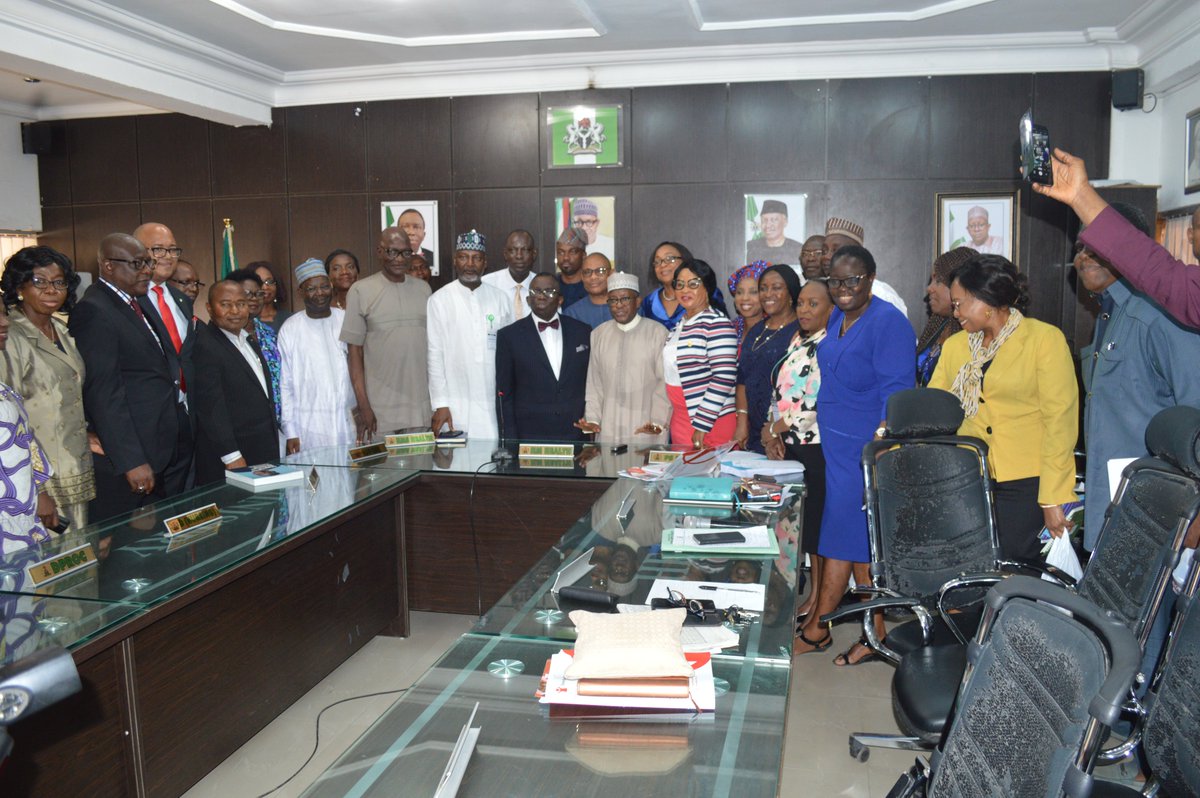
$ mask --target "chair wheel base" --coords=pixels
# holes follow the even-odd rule
[[[859,762],[867,762],[870,756],[870,748],[864,745],[857,740],[851,737],[849,741],[849,752],[851,757]]]

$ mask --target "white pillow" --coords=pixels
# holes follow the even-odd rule
[[[569,615],[577,630],[573,661],[565,673],[567,679],[585,679],[691,677],[692,670],[683,653],[679,635],[687,612],[682,608],[623,614],[603,614],[577,610]]]

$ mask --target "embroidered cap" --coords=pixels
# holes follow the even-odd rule
[[[587,239],[586,234],[581,228],[573,227],[568,227],[561,233],[556,242],[565,246],[577,247],[581,249],[586,249],[587,245]]]
[[[825,235],[827,236],[836,234],[845,236],[854,240],[857,244],[862,245],[864,242],[864,228],[860,225],[852,221],[836,217],[832,217],[827,221],[825,229]]]
[[[619,290],[631,290],[636,293],[640,293],[638,277],[634,274],[622,272],[616,272],[609,276],[607,284],[607,289],[609,293]]]
[[[571,210],[573,216],[587,215],[594,216],[599,216],[597,205],[589,199],[581,198],[571,202]]]
[[[458,236],[457,235],[455,251],[476,251],[486,253],[486,237],[472,228],[471,230]]]
[[[309,258],[294,268],[294,274],[298,285],[302,285],[307,280],[313,277],[326,274],[323,261],[315,258]]]

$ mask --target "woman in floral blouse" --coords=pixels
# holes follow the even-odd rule
[[[770,459],[795,459],[805,466],[806,495],[801,548],[811,556],[812,587],[808,600],[797,610],[798,625],[813,608],[819,591],[820,575],[819,559],[816,555],[824,501],[825,487],[824,464],[816,418],[816,403],[820,380],[816,354],[817,346],[824,337],[833,305],[827,284],[822,280],[811,280],[803,286],[797,305],[797,316],[800,328],[793,338],[786,354],[775,368],[774,412],[762,429],[762,442]]]

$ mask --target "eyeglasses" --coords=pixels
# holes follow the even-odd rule
[[[193,288],[200,288],[205,286],[207,284],[197,279],[193,280],[181,280],[171,279],[168,281],[184,289]]]
[[[681,261],[683,257],[675,255],[671,255],[669,256],[665,256],[661,258],[655,258],[652,262],[652,266],[656,268],[661,265],[672,265]]]
[[[152,271],[155,262],[150,258],[134,259],[106,258],[105,260],[109,262],[125,264],[136,272],[147,271]]]
[[[1075,257],[1082,255],[1093,260],[1097,259],[1095,253],[1080,242],[1077,242],[1072,250]]]
[[[252,291],[254,290],[245,290],[244,295],[248,298],[260,298],[258,299],[265,298],[266,292],[262,290]]]
[[[277,280],[272,278],[268,278],[263,280],[263,285],[273,287],[278,285]]]
[[[601,268],[589,269],[583,269],[581,273],[585,277],[606,275],[612,271],[610,267],[599,267]]]
[[[844,287],[854,289],[867,277],[864,275],[856,275],[845,279],[831,278],[827,278],[826,282],[831,289]]]
[[[802,257],[804,255],[815,256],[823,254],[823,248],[802,248],[801,253]]]
[[[598,218],[576,218],[574,221],[574,225],[580,227],[587,227],[589,228],[598,226]]]
[[[625,296],[621,297],[609,297],[606,303],[610,306],[619,306],[633,303],[636,299],[636,296]]]
[[[161,258],[168,257],[177,259],[181,256],[183,252],[182,248],[176,246],[172,247],[152,246],[149,251],[154,258]]]
[[[318,284],[304,287],[300,290],[306,295],[315,295],[322,292],[328,292],[332,291],[332,286],[329,284]]]
[[[547,298],[552,298],[560,294],[559,288],[541,288],[539,289],[530,289],[530,294]]]
[[[386,248],[381,251],[388,259],[392,259],[403,258],[407,259],[412,257],[413,253],[413,249],[402,249]]]
[[[48,280],[38,276],[31,276],[29,282],[37,289],[41,291],[45,291],[51,288],[57,291],[65,291],[68,286],[67,280],[63,279]]]
[[[682,290],[684,287],[694,289],[701,287],[703,283],[702,278],[692,278],[686,281],[678,280],[674,281],[673,286],[674,290]]]

